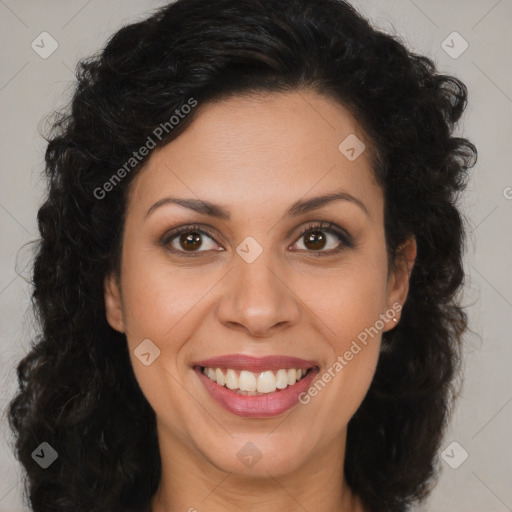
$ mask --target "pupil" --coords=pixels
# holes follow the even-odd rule
[[[191,233],[184,235],[183,234],[180,238],[180,242],[182,243],[182,247],[187,250],[192,250],[201,247],[201,236],[199,233],[193,232],[195,233]]]
[[[181,235],[180,240],[182,247],[186,250],[192,250],[200,248],[202,244],[201,241],[201,236],[198,232],[194,232],[183,235]],[[310,248],[317,249],[322,249],[325,245],[325,237],[321,231],[315,231],[306,236],[306,245],[311,244]]]
[[[314,246],[309,248],[318,249],[322,249],[325,245],[325,237],[321,231],[315,231],[306,236],[307,240],[306,245],[311,242]]]

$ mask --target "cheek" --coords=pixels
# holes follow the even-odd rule
[[[123,269],[123,305],[127,333],[131,335],[132,341],[142,337],[153,339],[159,346],[164,347],[163,340],[174,339],[174,333],[179,330],[180,338],[187,337],[184,331],[190,323],[186,318],[192,314],[204,297],[205,291],[212,287],[215,282],[214,276],[202,273],[198,270],[177,268],[163,262],[161,257],[156,259],[154,249],[144,251],[127,251]]]
[[[205,313],[203,304],[205,292],[213,286],[216,281],[215,276],[205,273],[186,271],[160,262],[161,258],[156,258],[152,249],[133,251],[127,249],[123,264],[123,304],[126,335],[130,353],[131,363],[138,383],[145,397],[159,416],[166,418],[165,422],[183,434],[186,430],[187,407],[190,407],[190,401],[184,398],[182,383],[184,379],[183,348],[196,330],[201,318]],[[138,346],[146,339],[151,340],[159,349],[159,356],[148,366],[143,365],[135,354]]]
[[[374,326],[380,315],[385,312],[387,274],[386,261],[375,260],[360,261],[354,264],[347,265],[328,273],[304,280],[302,285],[297,284],[300,288],[300,297],[322,322],[324,326],[323,332],[325,332],[337,354],[345,352],[348,343],[366,329]]]
[[[139,343],[144,339],[149,338],[166,350],[178,350],[181,341],[192,335],[200,319],[200,312],[209,301],[204,295],[215,287],[223,273],[219,267],[205,266],[187,267],[168,262],[160,253],[161,248],[146,248],[137,250],[136,240],[127,240],[123,257],[123,305],[126,329],[130,344]],[[385,252],[375,250],[371,256],[370,251],[362,251],[358,254],[354,253],[338,266],[328,267],[319,262],[316,269],[311,262],[286,274],[293,292],[289,300],[296,294],[305,307],[302,317],[319,321],[318,328],[326,338],[336,354],[343,354],[350,345],[350,341],[354,339],[363,331],[374,324],[385,305],[386,271]],[[171,339],[176,342],[169,345]],[[380,258],[374,254],[381,253]]]
[[[385,311],[385,301],[387,270],[385,258],[381,262],[376,259],[365,264],[351,266],[341,269],[329,278],[316,282],[322,286],[309,287],[306,303],[315,313],[317,328],[330,345],[330,355],[318,377],[308,391],[303,403],[309,402],[315,411],[316,418],[325,418],[326,430],[334,434],[347,423],[359,407],[371,384],[380,353],[381,335],[384,325],[380,317]]]

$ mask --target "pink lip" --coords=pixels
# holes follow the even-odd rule
[[[254,372],[258,372],[268,370],[288,369],[293,368],[306,370],[319,365],[316,361],[306,360],[294,357],[286,356],[265,356],[260,358],[241,354],[234,354],[232,355],[226,355],[195,362],[192,366],[200,366],[216,368],[230,368],[236,370],[246,370]]]
[[[194,363],[194,370],[210,395],[218,404],[226,410],[236,415],[243,417],[262,418],[275,416],[283,413],[297,404],[301,394],[307,390],[318,373],[319,369],[315,361],[308,361],[298,358],[283,356],[270,356],[259,358],[242,355],[231,355],[218,357]],[[237,370],[246,370],[255,372],[267,370],[273,370],[290,368],[311,369],[309,373],[297,383],[285,389],[262,395],[243,395],[215,383],[201,371],[203,366],[215,368],[229,368]]]

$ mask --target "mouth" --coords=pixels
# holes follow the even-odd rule
[[[309,368],[305,369],[299,368],[272,370],[267,370],[257,373],[246,370],[238,370],[230,368],[218,368],[199,366],[201,372],[218,385],[231,390],[238,394],[249,396],[253,396],[264,395],[269,393],[280,392],[285,389],[296,384],[308,375],[314,368]]]
[[[224,409],[238,416],[260,418],[275,416],[283,413],[299,403],[299,396],[306,391],[319,371],[319,365],[314,361],[308,361],[298,358],[282,356],[270,356],[259,358],[242,355],[218,357],[194,363],[193,368],[211,398]]]

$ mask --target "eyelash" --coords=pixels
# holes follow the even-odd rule
[[[306,251],[315,256],[327,256],[339,253],[345,249],[354,247],[352,238],[346,231],[332,228],[334,224],[332,221],[328,223],[321,222],[316,224],[311,224],[301,230],[297,238],[298,241],[307,234],[316,231],[323,231],[334,235],[342,242],[342,246],[338,248],[325,251]],[[190,233],[194,232],[200,234],[205,235],[211,238],[215,241],[215,235],[206,228],[196,224],[183,226],[165,234],[160,241],[161,245],[174,253],[188,257],[196,257],[201,255],[201,252],[209,252],[205,251],[188,252],[174,249],[169,247],[173,239],[184,233]]]

